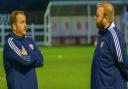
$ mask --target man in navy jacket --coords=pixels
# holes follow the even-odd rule
[[[15,11],[11,13],[10,18],[10,25],[12,29],[12,30],[6,38],[4,46],[3,55],[4,70],[5,69],[7,83],[8,89],[38,89],[37,79],[36,74],[35,67],[42,67],[44,62],[43,61],[43,57],[41,53],[37,47],[36,46],[34,42],[31,37],[27,36],[26,37],[26,32],[27,28],[26,21],[25,13],[22,11]]]
[[[112,5],[108,2],[103,2],[98,4],[97,3],[96,20],[96,25],[99,30],[99,35],[96,48],[94,53],[92,65],[91,76],[91,89],[127,89],[126,86],[125,81],[127,78],[126,71],[128,67],[128,62],[126,50],[126,46],[124,38],[120,31],[117,28],[114,23],[114,9]]]

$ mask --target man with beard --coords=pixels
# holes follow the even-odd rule
[[[38,89],[38,85],[37,80],[35,68],[38,67],[42,67],[44,62],[43,61],[43,56],[35,44],[31,37],[27,36],[26,35],[27,28],[26,21],[26,17],[24,11],[13,11],[10,16],[10,25],[12,30],[11,31],[6,38],[3,50],[3,58],[4,68],[5,70],[7,83],[8,89]]]
[[[114,9],[113,5],[108,2],[101,2],[103,3],[98,3],[97,6],[95,21],[96,19],[96,25],[99,30],[99,35],[97,45],[94,53],[92,65],[91,74],[91,89],[127,89],[126,86],[125,80],[127,80],[127,71],[126,71],[128,67],[128,63],[126,50],[126,46],[125,41],[122,34],[121,33],[116,27],[114,23]]]

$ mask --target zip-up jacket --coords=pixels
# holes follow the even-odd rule
[[[35,69],[35,67],[42,67],[44,63],[42,54],[36,46],[34,42],[31,37],[27,36],[21,37],[18,36],[13,33],[11,33],[6,37],[4,46],[3,51],[3,62],[6,75],[6,77],[8,89],[38,89],[37,79]]]
[[[127,89],[126,87],[125,80],[127,79],[127,75],[126,73],[128,66],[128,61],[127,57],[126,46],[124,38],[120,31],[118,30],[113,22],[110,26],[102,31],[99,31],[99,36],[93,58],[91,74],[91,89]]]

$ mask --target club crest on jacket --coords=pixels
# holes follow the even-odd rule
[[[101,49],[102,48],[104,44],[103,40],[100,45]]]
[[[22,46],[22,49],[20,50],[20,54],[24,56],[28,55],[28,54],[25,48]]]
[[[34,47],[33,44],[29,44],[29,46],[33,51]]]

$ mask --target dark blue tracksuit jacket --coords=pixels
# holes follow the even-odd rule
[[[127,89],[126,86],[125,82],[126,74],[125,74],[128,67],[128,62],[127,58],[126,47],[124,39],[121,33],[115,26],[114,21],[108,28],[103,30],[104,31],[99,31],[99,36],[96,48],[94,53],[92,65],[91,76],[91,89]]]
[[[7,82],[8,88],[9,89],[38,89],[37,79],[36,76],[35,67],[39,67],[43,66],[43,57],[41,53],[35,45],[35,44],[31,37],[26,36],[24,37],[20,37],[14,34],[15,33],[10,33],[6,38],[3,51],[3,59],[4,67],[6,75]],[[24,54],[21,54],[22,51],[25,51]]]

